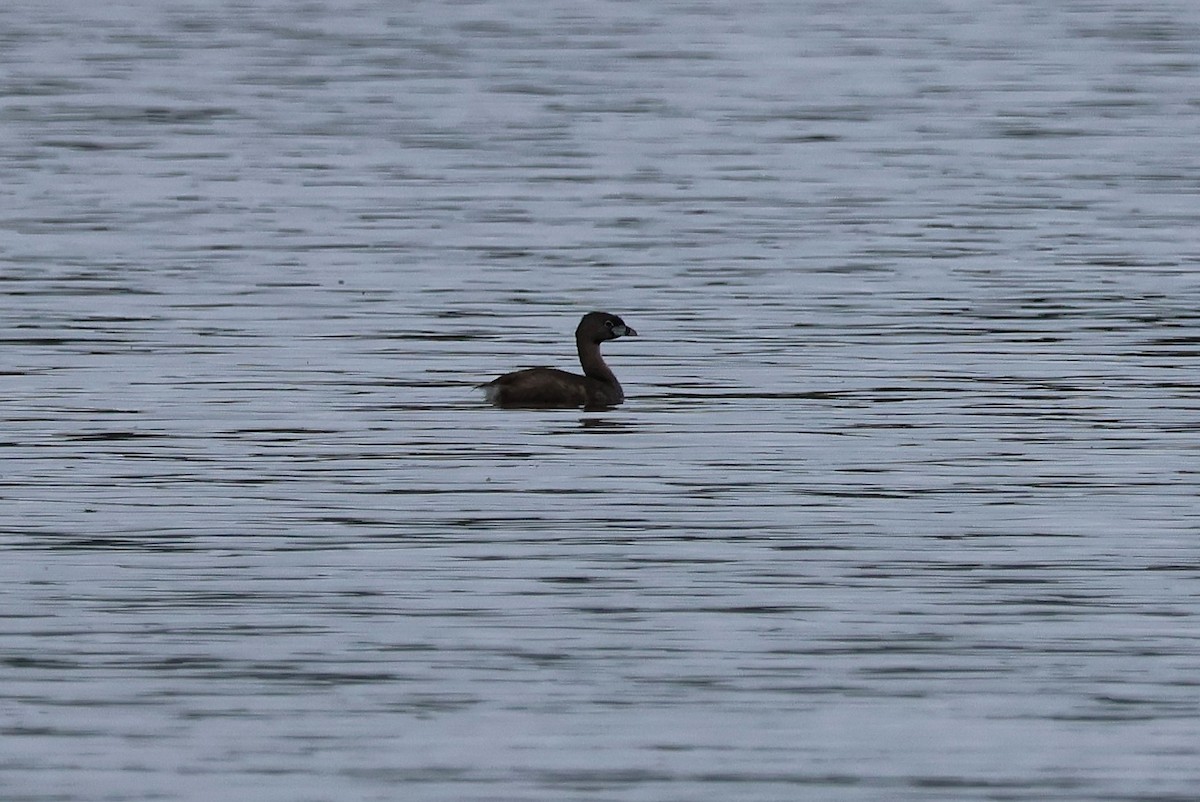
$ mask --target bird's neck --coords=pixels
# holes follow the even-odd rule
[[[576,340],[579,359],[585,375],[592,378],[612,384],[617,384],[616,377],[601,356],[599,343],[586,339],[577,336]]]

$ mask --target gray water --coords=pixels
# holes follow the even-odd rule
[[[174,2],[14,2],[0,6],[0,796],[5,800],[1195,800],[1200,777],[1200,9],[1195,3],[1061,0],[866,2]],[[501,411],[485,406],[475,384],[533,363],[573,368],[572,328],[589,308],[619,312],[642,336],[605,345],[630,400],[614,411]]]

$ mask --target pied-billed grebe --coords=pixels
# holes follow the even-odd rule
[[[624,336],[636,336],[637,332],[616,315],[603,312],[591,312],[583,316],[575,334],[578,354],[585,376],[552,368],[540,367],[521,370],[505,374],[483,385],[488,401],[502,407],[562,408],[586,407],[593,408],[613,406],[624,402],[623,389],[600,355],[600,343]]]

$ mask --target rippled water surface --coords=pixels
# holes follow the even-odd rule
[[[1194,800],[1200,776],[1200,7],[1190,2],[577,2],[15,3],[0,7],[0,598],[0,787],[4,800]],[[643,335],[604,347],[630,399],[612,411],[501,411],[486,406],[475,384],[532,363],[573,368],[572,328],[587,309],[617,311]]]

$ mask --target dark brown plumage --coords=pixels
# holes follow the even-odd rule
[[[624,401],[623,389],[600,355],[601,342],[624,336],[636,336],[637,332],[626,324],[619,316],[602,312],[591,312],[583,316],[575,334],[577,349],[584,376],[552,368],[540,367],[521,370],[505,374],[481,386],[491,403],[503,407],[554,408],[598,408],[614,406]]]

